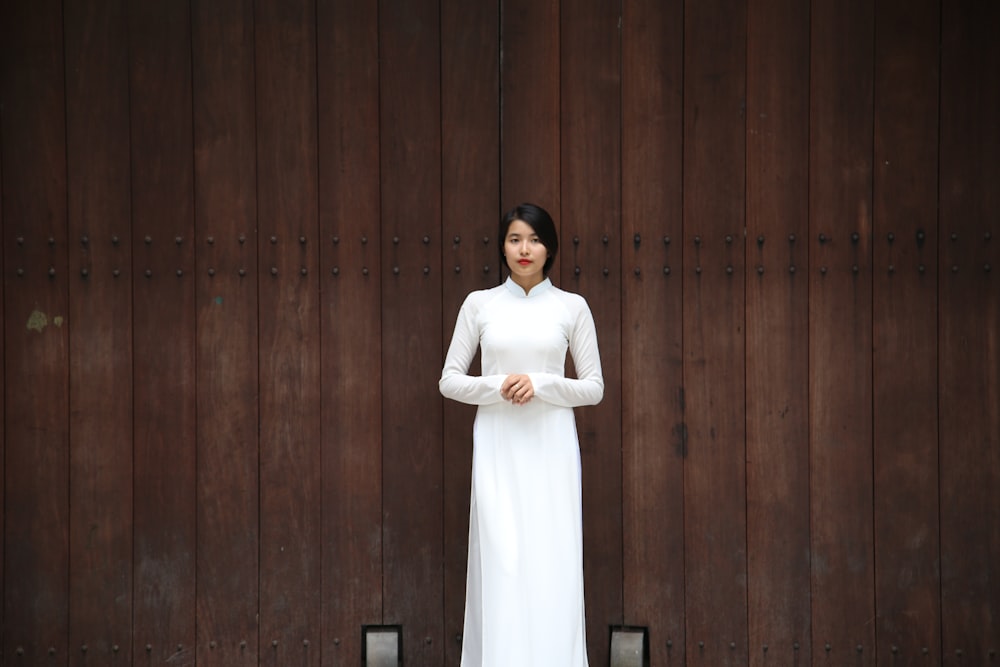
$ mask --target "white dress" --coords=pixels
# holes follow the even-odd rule
[[[461,667],[586,667],[582,542],[582,509],[580,455],[573,407],[597,404],[603,397],[604,386],[594,320],[584,297],[555,288],[547,278],[528,293],[509,278],[502,286],[470,293],[461,307],[439,385],[444,397],[479,406],[473,429],[473,458],[468,571]],[[499,391],[506,376],[515,373],[529,374],[536,395],[524,406],[504,400]],[[482,376],[468,375],[469,367],[478,347],[482,349]],[[567,347],[572,356],[578,379],[564,377]]]

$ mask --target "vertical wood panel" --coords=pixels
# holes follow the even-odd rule
[[[595,407],[576,410],[583,471],[584,567],[588,655],[594,664],[608,664],[609,626],[623,622],[622,578],[621,327],[620,157],[621,153],[620,5],[592,0],[562,4],[560,32],[561,38],[561,160],[568,168],[561,172],[562,242],[561,286],[587,298],[596,322],[605,385],[604,400]]]
[[[70,359],[70,568],[69,596],[71,664],[86,664],[88,655],[111,656],[131,664],[132,604],[132,296],[129,279],[120,275],[130,264],[129,243],[112,244],[112,236],[129,238],[130,222],[128,51],[124,2],[97,6],[81,2],[64,3],[66,66],[75,75],[68,79],[66,105],[69,221]],[[87,644],[87,653],[75,649]]]
[[[558,224],[561,219],[560,210],[560,0],[501,0],[502,33],[501,56],[502,169],[501,174],[502,209],[506,210],[522,202],[536,203],[546,209]],[[558,272],[558,259],[551,271]]]
[[[1000,412],[996,409],[1000,402],[1000,283],[997,278],[1000,198],[996,185],[1000,180],[1000,130],[995,120],[1000,116],[1000,92],[993,83],[1000,78],[1000,44],[995,37],[1000,26],[1000,7],[996,3],[944,2],[942,18],[939,257],[939,358],[942,665],[989,664],[1000,650],[1000,569],[1000,530]]]
[[[253,11],[249,0],[192,2],[194,147],[197,334],[197,498],[197,663],[205,665],[256,665],[258,661],[259,535],[257,364],[256,200]]]
[[[194,660],[195,617],[196,488],[195,483],[195,338],[193,258],[193,192],[191,102],[190,17],[188,7],[164,0],[157,2],[129,2],[132,193],[132,270],[122,274],[133,279],[134,559],[134,615],[133,656],[152,663]]]
[[[792,0],[780,3],[752,2],[748,5],[747,98],[746,378],[748,619],[750,664],[809,664],[810,647],[808,323],[808,57],[808,6]]]
[[[939,42],[940,3],[936,0],[918,2],[882,0],[876,4],[874,153],[873,288],[873,374],[875,587],[877,606],[877,662],[889,664],[894,660],[912,661],[940,653],[940,611],[937,414],[937,296],[936,291],[938,78],[938,50],[930,47]]]
[[[873,13],[869,2],[816,2],[812,6],[811,50],[810,167],[810,428],[813,650],[814,664],[875,664],[873,564],[871,263],[872,57]]]
[[[682,129],[683,5],[682,1],[630,0],[623,7],[622,52],[622,175],[621,179],[622,309],[622,439],[623,587],[624,623],[649,627],[651,665],[684,664],[684,602],[683,455],[686,437],[682,401],[682,180]]]
[[[684,384],[685,417],[689,435],[685,465],[685,552],[687,647],[687,664],[727,665],[746,664],[747,625],[744,364],[744,292],[745,67],[746,11],[721,2],[688,2],[685,9],[684,146]]]
[[[319,184],[321,263],[322,392],[323,556],[323,664],[356,665],[361,662],[360,625],[382,621],[382,450],[381,293],[378,100],[378,18],[376,2],[359,3],[352,0],[323,0],[318,5]]]
[[[465,0],[444,0],[441,5],[442,37],[441,125],[442,129],[442,356],[446,352],[461,303],[470,291],[495,286],[500,273],[497,228],[502,205],[500,201],[500,122],[499,105],[500,3],[492,0],[470,3]],[[465,599],[472,456],[472,426],[476,408],[445,400],[443,416],[444,524],[444,665],[460,665]],[[469,371],[477,374],[478,366]]]
[[[3,142],[4,294],[5,381],[9,383],[5,397],[5,531],[3,660],[43,664],[52,648],[57,659],[65,660],[67,635],[69,498],[68,404],[66,149],[62,16],[60,3],[7,2],[2,8],[0,91],[3,107],[0,130]]]
[[[261,546],[260,663],[270,665],[319,665],[321,624],[321,517],[319,255],[317,156],[315,5],[311,0],[257,2],[255,6],[258,198],[258,251],[260,422]]]
[[[380,5],[381,181],[383,284],[383,393],[384,621],[403,624],[406,665],[437,667],[443,664],[442,401],[437,391],[442,343],[441,286],[441,103],[439,6],[435,0],[383,0]]]

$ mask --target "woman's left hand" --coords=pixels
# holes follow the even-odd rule
[[[530,377],[525,374],[512,374],[507,377],[501,387],[501,393],[504,399],[510,401],[516,405],[522,405],[527,403],[533,398],[534,392]]]

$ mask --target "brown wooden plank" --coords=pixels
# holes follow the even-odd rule
[[[622,220],[621,224],[622,272],[622,407],[623,619],[626,624],[649,627],[651,664],[670,665],[684,660],[684,598],[683,463],[682,346],[681,217],[683,20],[682,1],[632,0],[623,9],[622,48]]]
[[[192,2],[192,27],[194,147],[197,338],[197,497],[197,663],[207,665],[256,665],[258,661],[258,515],[257,306],[256,217],[253,5],[247,0]]]
[[[501,33],[502,59],[501,64],[502,162],[501,167],[502,209],[506,210],[522,202],[532,202],[542,206],[551,214],[558,225],[560,220],[560,0],[503,0]],[[558,259],[551,271],[558,272]]]
[[[912,662],[940,653],[939,513],[938,508],[937,291],[936,276],[939,57],[937,49],[927,47],[939,42],[940,3],[936,0],[920,2],[880,2],[876,6],[874,153],[873,296],[873,375],[875,587],[877,606],[877,662],[889,664],[901,660]]]
[[[441,179],[440,22],[438,3],[432,0],[384,0],[380,6],[380,100],[382,248],[383,396],[384,622],[403,625],[404,662],[408,665],[438,667],[444,662],[443,606],[442,399],[437,391],[442,346],[441,277]]]
[[[1000,44],[995,37],[1000,26],[1000,7],[993,3],[959,2],[943,4],[942,19],[939,258],[939,364],[942,665],[991,664],[1000,656],[1000,567],[1000,446],[1000,350],[1000,283],[998,279],[1000,228],[1000,193],[995,185],[1000,181],[1000,131],[995,120],[1000,116],[1000,92],[993,83],[1000,77]]]
[[[158,2],[131,2],[127,8],[129,26],[132,189],[132,238],[122,235],[119,243],[132,243],[132,268],[123,267],[122,276],[133,284],[134,579],[133,656],[156,663],[193,659],[195,633],[196,474],[194,269],[190,30],[189,6],[162,0]]]
[[[323,0],[317,3],[319,127],[319,207],[323,301],[321,307],[322,349],[323,601],[323,664],[352,665],[361,663],[361,625],[382,621],[382,411],[380,258],[379,239],[378,31],[377,2],[359,3],[348,0]]]
[[[747,638],[744,343],[744,222],[745,128],[744,117],[746,10],[723,2],[687,3],[685,7],[684,150],[684,400],[688,439],[684,472],[685,500],[686,654],[687,664],[732,665],[747,663]]]
[[[810,329],[810,429],[813,661],[834,664],[874,664],[874,606],[872,450],[871,215],[872,165],[872,69],[873,13],[869,2],[831,2],[823,0],[812,4],[810,100]]]
[[[442,290],[443,336],[442,359],[450,340],[459,308],[469,291],[496,286],[500,273],[497,233],[497,225],[501,209],[500,196],[499,50],[500,20],[497,3],[450,0],[441,3],[442,23]],[[445,400],[443,416],[444,522],[444,665],[460,665],[467,567],[474,407]]]
[[[748,652],[750,665],[804,664],[810,654],[809,468],[808,449],[808,228],[808,6],[791,0],[784,2],[750,2],[747,19],[747,210],[746,317],[747,543]]]
[[[604,400],[596,407],[576,410],[583,470],[584,567],[588,652],[592,664],[608,663],[609,626],[623,623],[622,577],[621,318],[620,157],[621,98],[619,9],[612,4],[589,0],[562,6],[560,30],[561,86],[561,161],[573,167],[561,173],[562,231],[561,288],[582,294],[589,302],[597,327],[605,386]]]
[[[120,273],[130,265],[129,243],[112,244],[113,235],[128,238],[130,227],[130,180],[127,19],[122,5],[97,6],[92,3],[70,2],[64,4],[66,63],[73,75],[67,82],[66,111],[70,265],[70,371],[69,376],[71,453],[69,632],[71,664],[85,664],[88,656],[131,662],[132,607],[132,296],[130,281]],[[75,650],[87,644],[88,651]]]
[[[316,12],[313,0],[255,2],[258,198],[258,280],[259,318],[261,567],[260,590],[260,661],[261,665],[320,664],[322,565],[321,522],[319,245],[317,173]]]
[[[67,266],[66,148],[63,43],[61,2],[6,2],[0,10],[0,100],[3,106],[0,128],[3,144],[4,296],[5,380],[11,383],[4,394],[5,471],[3,659],[9,664],[42,664],[46,659],[67,660],[68,550],[69,509]]]

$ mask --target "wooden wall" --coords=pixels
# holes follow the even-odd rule
[[[610,625],[647,626],[653,665],[995,665],[1000,647],[1000,4],[986,0],[380,0],[4,0],[0,8],[0,214],[3,247],[0,619],[3,665],[357,665],[364,624],[402,624],[406,666],[458,665],[464,594],[472,409],[441,400],[435,383],[463,295],[500,280],[495,222],[504,208],[528,199],[550,208],[562,230],[555,282],[588,298],[597,320],[608,390],[601,406],[578,410],[583,458],[588,636],[591,666],[608,664]]]

